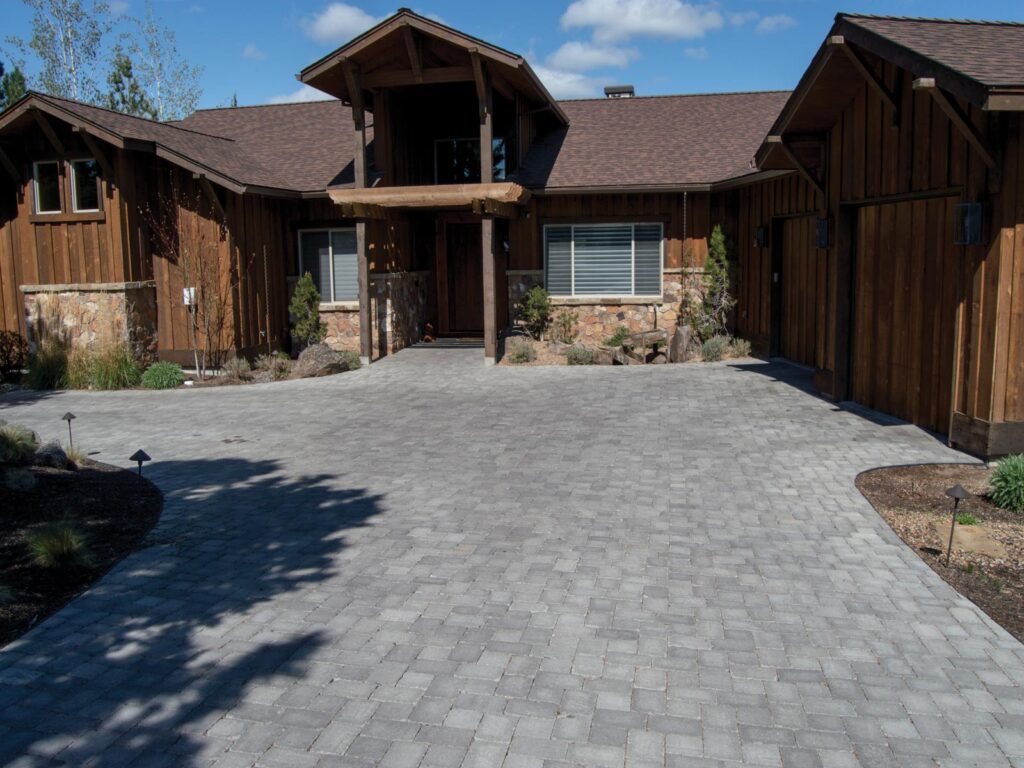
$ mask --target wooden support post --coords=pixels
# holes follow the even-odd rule
[[[496,261],[495,248],[496,248],[494,219],[488,215],[481,220],[483,267],[483,287],[484,335],[485,365],[492,365],[496,363],[497,349],[497,331],[495,265]]]
[[[44,113],[38,109],[34,108],[32,110],[33,118],[59,157],[64,157],[65,153],[65,148],[53,129]]]
[[[373,344],[368,250],[367,235],[367,224],[365,219],[357,219],[356,226],[360,334],[360,357],[362,364],[369,365],[371,361]],[[342,66],[349,92],[355,133],[354,184],[356,188],[367,188],[365,110],[361,78],[358,68],[348,60],[342,60]],[[357,216],[360,212],[353,205],[353,211]]]
[[[913,90],[922,90],[928,92],[936,104],[947,116],[954,126],[975,150],[990,169],[998,173],[999,165],[995,153],[985,138],[979,133],[967,114],[938,87],[934,78],[919,78],[913,81]]]
[[[371,303],[369,293],[370,288],[367,243],[367,224],[365,220],[357,220],[356,225],[356,232],[359,306],[360,338],[360,360],[363,365],[369,365],[371,361],[373,340],[372,333]]]
[[[844,40],[843,36],[833,36],[828,39],[828,45],[836,47],[843,52],[854,67],[861,75],[892,112],[893,116],[892,125],[899,125],[900,115],[899,107],[894,95],[878,77],[872,69],[859,53]]]
[[[816,177],[797,157],[785,140],[783,136],[777,135],[769,135],[766,143],[778,145],[787,158],[795,168],[821,197],[824,205],[827,204],[827,198],[823,187]]]

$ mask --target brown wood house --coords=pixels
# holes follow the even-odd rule
[[[555,101],[522,57],[404,9],[300,73],[299,79],[337,100],[316,103],[200,111],[177,123],[159,124],[33,93],[0,116],[0,326],[37,336],[57,319],[82,344],[113,332],[131,340],[142,353],[186,362],[188,318],[180,269],[154,246],[146,214],[182,192],[177,221],[203,230],[231,291],[223,347],[243,356],[289,346],[288,299],[294,277],[310,271],[321,290],[329,343],[375,360],[420,339],[428,323],[441,336],[482,338],[485,360],[494,362],[515,301],[532,285],[546,285],[556,305],[575,308],[584,340],[599,341],[624,324],[635,330],[675,325],[688,275],[702,264],[711,227],[721,222],[734,245],[739,297],[734,329],[762,352],[814,368],[816,385],[827,397],[858,402],[949,436],[951,442],[985,457],[1024,450],[1024,127],[1024,25],[840,15],[795,91]]]

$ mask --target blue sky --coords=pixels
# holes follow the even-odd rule
[[[1024,4],[1019,0],[995,0],[967,5],[949,0],[861,0],[838,4],[816,0],[726,0],[703,4],[671,0],[518,0],[514,3],[472,2],[465,0],[408,0],[415,10],[526,56],[557,98],[596,96],[605,83],[633,83],[639,95],[792,88],[840,10],[883,14],[981,18],[1024,21]],[[327,0],[153,0],[156,13],[177,33],[180,52],[204,68],[202,107],[225,105],[235,92],[242,105],[315,97],[294,79],[294,73],[397,9],[394,1],[331,2]],[[3,34],[28,35],[30,15],[19,0],[0,0]],[[143,0],[107,0],[120,13],[143,13]]]

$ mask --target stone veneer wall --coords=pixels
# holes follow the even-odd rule
[[[157,303],[155,283],[147,281],[126,283],[103,283],[20,286],[24,296],[24,306],[29,343],[34,351],[42,341],[56,340],[72,349],[86,348],[94,349],[107,344],[128,343],[139,361],[151,362],[157,357]]]
[[[660,303],[629,299],[607,299],[599,303],[577,299],[552,298],[553,314],[557,315],[560,310],[574,311],[577,316],[577,329],[580,341],[590,345],[598,345],[615,332],[618,327],[625,326],[633,333],[658,327],[672,331],[677,326],[685,282],[696,279],[696,274],[678,269],[663,271],[663,292]],[[543,271],[508,271],[509,307],[513,307],[530,288],[543,284]]]
[[[421,338],[427,318],[429,272],[407,272],[371,275],[371,314],[375,356],[391,354],[416,342]],[[357,302],[351,302],[343,305],[333,306],[328,305],[321,309],[321,316],[327,328],[325,343],[337,350],[359,351],[360,320]]]

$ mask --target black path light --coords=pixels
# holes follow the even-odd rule
[[[151,457],[141,449],[139,449],[128,459],[138,463],[138,473],[141,478],[142,474],[143,463],[151,460]]]
[[[72,427],[71,423],[76,417],[73,413],[67,412],[60,418],[67,422],[69,433],[69,447],[73,447]]]
[[[945,563],[948,567],[950,560],[951,551],[953,543],[953,537],[957,519],[958,508],[961,501],[970,498],[970,493],[963,488],[960,483],[946,490],[946,495],[954,499],[954,504],[951,523],[951,527]]]

